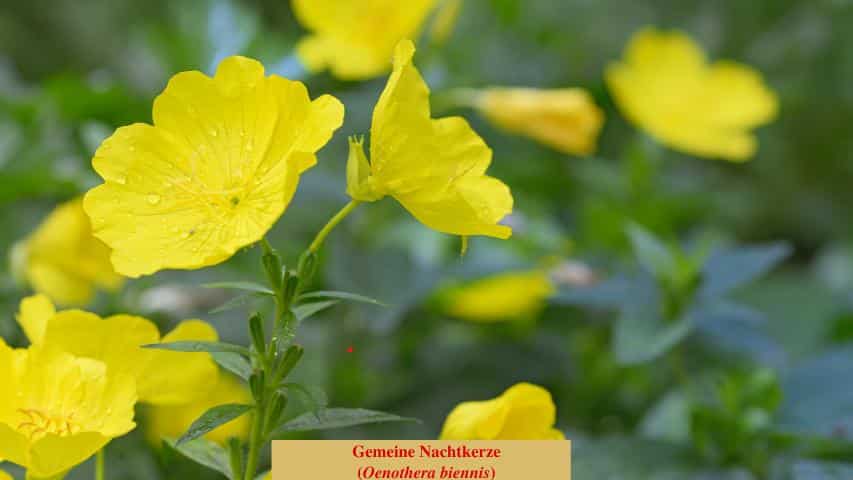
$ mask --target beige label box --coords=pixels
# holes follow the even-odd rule
[[[524,480],[534,478],[538,480],[571,480],[571,463],[570,442],[566,440],[484,441],[398,441],[386,440],[378,441],[344,440],[327,441],[313,440],[284,440],[272,442],[273,480],[317,480],[430,479],[459,479]]]

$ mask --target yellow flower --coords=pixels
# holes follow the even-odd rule
[[[184,321],[162,339],[155,324],[144,318],[127,315],[115,315],[103,319],[92,313],[79,310],[56,311],[48,298],[42,295],[25,298],[21,303],[18,322],[33,345],[60,349],[74,355],[94,359],[105,363],[111,372],[119,372],[130,375],[135,381],[140,401],[155,404],[179,404],[188,402],[206,394],[219,375],[219,370],[208,353],[188,353],[144,348],[140,346],[154,343],[193,340],[216,341],[217,337],[216,331],[209,325],[199,320]]]
[[[263,65],[254,60],[237,56],[224,59],[213,78],[196,71],[177,73],[153,104],[154,125],[134,124],[119,129],[97,149],[92,164],[105,182],[87,193],[83,206],[92,220],[95,235],[113,249],[112,262],[118,272],[133,278],[167,268],[193,269],[216,264],[228,259],[240,248],[259,240],[283,213],[296,189],[300,174],[317,163],[315,154],[343,122],[343,104],[327,94],[311,102],[304,84],[273,75],[265,78]]]
[[[58,206],[30,236],[15,246],[13,252],[13,270],[37,292],[46,294],[58,303],[68,305],[83,305],[91,300],[97,287],[112,290],[120,287],[123,280],[114,270],[109,260],[110,252],[107,246],[93,236],[90,222],[83,209],[81,197]]]
[[[449,292],[445,304],[446,311],[451,315],[468,320],[480,322],[491,322],[516,318],[534,316],[544,308],[546,299],[555,291],[547,274],[539,270],[505,273],[480,279]]]
[[[555,422],[556,408],[549,392],[542,387],[526,383],[520,383],[511,387],[498,397],[490,400],[482,401],[464,402],[455,407],[447,417],[440,436],[440,440],[509,440],[564,439],[563,433],[553,427]]]
[[[430,118],[429,89],[412,63],[414,45],[406,39],[397,46],[394,57],[394,70],[374,110],[371,131],[371,158],[369,163],[359,140],[350,139],[350,154],[347,168],[348,192],[356,201],[373,201],[388,195],[394,197],[419,221],[436,231],[463,236],[478,235],[507,238],[511,235],[511,228],[497,223],[512,210],[513,201],[509,188],[500,181],[484,174],[491,161],[491,150],[461,116],[434,120]]]
[[[506,131],[526,136],[565,153],[580,155],[588,155],[595,151],[597,138],[604,122],[604,114],[586,90],[575,88],[545,90],[525,88],[487,88],[476,97],[475,105],[487,119]]]
[[[162,438],[178,438],[188,429],[191,424],[210,408],[225,404],[246,404],[251,403],[252,399],[248,391],[237,381],[229,375],[223,374],[212,390],[205,395],[190,403],[180,405],[156,406],[150,408],[146,417],[146,436],[153,445],[159,445]],[[249,429],[249,416],[242,416],[215,429],[206,435],[205,438],[224,445],[229,437],[247,438]]]
[[[25,350],[12,350],[0,340],[0,382],[4,393],[0,397],[0,456],[27,469],[28,478],[48,478],[62,473],[85,460],[107,444],[111,439],[125,434],[135,427],[133,420],[136,393],[132,377],[112,372],[104,363],[91,359],[76,357],[58,350],[35,347]]]
[[[0,480],[14,480],[11,475],[2,470],[0,470]],[[1,460],[0,460],[1,463],[3,461]]]
[[[392,56],[395,46],[402,39],[416,37],[430,12],[436,4],[436,0],[408,0],[404,2],[397,0],[292,0],[293,11],[300,23],[312,33],[301,40],[297,46],[297,55],[309,71],[316,72],[329,68],[334,75],[344,80],[361,80],[381,75],[388,70],[388,59]]]
[[[672,148],[703,157],[721,158],[733,161],[747,161],[757,149],[757,141],[751,130],[774,119],[778,108],[776,94],[765,85],[760,73],[750,67],[729,61],[719,61],[709,65],[702,50],[686,34],[677,31],[667,32],[646,28],[635,34],[627,46],[623,61],[612,64],[606,70],[606,81],[618,105],[629,120]]]

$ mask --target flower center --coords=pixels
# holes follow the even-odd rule
[[[37,440],[49,434],[53,434],[62,437],[73,435],[80,431],[80,426],[75,423],[73,413],[65,415],[54,415],[39,409],[18,409],[18,413],[21,415],[22,419],[17,428],[17,430],[27,436],[33,441]]]

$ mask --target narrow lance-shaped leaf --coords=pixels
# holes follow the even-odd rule
[[[169,439],[164,439],[164,443],[184,456],[203,466],[209,468],[222,474],[232,480],[233,475],[231,470],[228,453],[219,445],[211,441],[201,438],[195,440],[181,444],[177,444],[175,440]]]
[[[298,302],[308,301],[316,299],[333,299],[346,300],[382,306],[386,306],[385,304],[375,299],[361,295],[347,292],[337,291],[317,291],[308,293],[300,295],[297,299]]]
[[[766,274],[791,254],[791,247],[787,243],[781,242],[772,244],[737,248],[713,253],[705,264],[702,272],[704,281],[701,287],[700,294],[703,298],[709,298],[722,296],[741,286],[745,285]]]
[[[339,303],[341,303],[337,300],[326,300],[328,301],[323,301],[308,303],[294,307],[292,310],[294,315],[299,322],[310,317]]]
[[[200,437],[222,425],[243,415],[252,410],[254,406],[241,404],[227,404],[214,407],[208,410],[197,419],[192,424],[176,444],[180,445]]]
[[[309,412],[303,414],[280,425],[273,433],[274,437],[290,432],[321,430],[347,427],[374,423],[397,422],[420,422],[416,419],[398,416],[393,414],[363,409],[331,408],[320,411],[319,415]]]
[[[206,288],[213,288],[238,290],[256,293],[273,296],[275,292],[266,286],[252,282],[244,281],[233,281],[229,282],[214,282],[201,285]]]
[[[144,345],[143,348],[151,348],[185,352],[227,352],[234,353],[246,356],[250,354],[248,348],[238,345],[221,342],[201,341],[179,341],[175,342],[167,342]]]
[[[245,380],[248,380],[252,372],[252,367],[248,360],[240,354],[229,352],[211,352],[210,354],[216,362],[219,365],[232,373]]]

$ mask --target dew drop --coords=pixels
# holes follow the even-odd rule
[[[154,194],[150,194],[148,195],[147,195],[146,199],[149,204],[154,205],[158,204],[162,198],[158,195]]]

